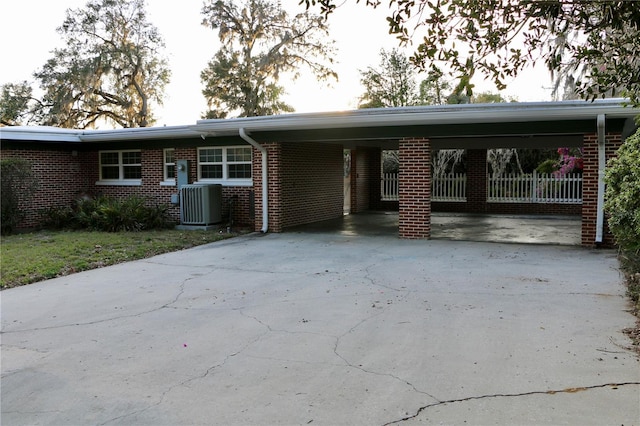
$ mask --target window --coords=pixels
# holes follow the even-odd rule
[[[219,181],[221,183],[229,182],[235,184],[251,184],[252,172],[252,148],[243,146],[241,147],[207,147],[198,149],[198,176],[199,180]]]
[[[125,151],[99,151],[100,181],[116,182],[139,183],[142,177],[141,156],[141,151],[137,150],[129,150]]]
[[[165,181],[173,181],[176,177],[176,171],[175,158],[174,154],[175,150],[172,148],[170,149],[164,149],[163,153],[164,161],[164,171],[163,173]]]

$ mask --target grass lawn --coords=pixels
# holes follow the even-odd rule
[[[107,233],[103,232],[75,231],[46,231],[6,236],[0,238],[0,288],[5,289],[87,270],[188,248],[232,237],[239,234],[211,231],[194,231],[161,230],[155,231]]]

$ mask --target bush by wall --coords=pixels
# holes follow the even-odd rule
[[[24,215],[23,211],[20,207],[21,204],[26,204],[36,191],[37,187],[37,180],[32,170],[31,163],[23,159],[9,158],[0,160],[0,213],[1,228],[0,232],[4,235],[14,232],[17,226]]]
[[[626,139],[618,152],[617,158],[613,158],[607,165],[605,180],[607,187],[605,197],[605,209],[609,216],[608,223],[620,249],[620,258],[628,278],[629,294],[639,312],[640,312],[640,128],[634,135]]]
[[[84,229],[109,232],[130,231],[170,228],[174,226],[176,222],[168,215],[168,206],[147,206],[145,198],[136,196],[120,199],[104,196],[99,197],[78,199],[73,207],[60,207],[49,209],[44,212],[43,222],[45,227],[55,229]]]
[[[609,161],[606,171],[605,181],[607,185],[605,209],[609,215],[608,223],[620,247],[625,250],[636,252],[640,251],[640,130],[625,141],[619,150],[617,157]]]

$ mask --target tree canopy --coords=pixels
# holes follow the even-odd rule
[[[407,106],[419,104],[418,90],[414,75],[414,68],[406,56],[397,49],[393,49],[389,51],[382,49],[380,53],[380,62],[377,68],[369,66],[366,70],[361,70],[361,83],[364,89],[364,94],[360,97],[359,108],[374,108]]]
[[[295,79],[303,66],[310,69],[320,81],[338,76],[329,66],[333,61],[333,42],[327,41],[328,33],[324,18],[306,13],[290,17],[280,4],[267,0],[245,0],[240,2],[229,0],[208,0],[202,8],[203,24],[217,31],[222,46],[200,75],[204,86],[203,93],[210,109],[205,114],[205,118],[224,118],[233,114],[244,117],[277,114],[294,110],[280,99],[285,89],[277,84],[282,73],[292,73]]]
[[[458,93],[473,94],[472,77],[478,73],[494,82],[498,89],[503,89],[507,81],[532,63],[542,60],[553,76],[559,79],[573,79],[575,90],[579,96],[589,99],[608,96],[628,96],[635,105],[640,105],[640,3],[634,0],[606,0],[600,1],[570,0],[388,0],[393,12],[388,18],[389,32],[405,43],[415,41],[417,45],[411,61],[424,69],[438,66],[450,70],[457,78]],[[326,16],[336,8],[336,0],[300,0],[308,8],[317,5]],[[381,0],[365,0],[366,5],[376,7],[385,2]]]
[[[33,104],[39,105],[39,101],[33,97],[33,88],[29,85],[27,81],[16,83],[8,83],[0,86],[0,126],[9,126],[26,125],[35,120],[34,115],[36,111],[32,108]]]
[[[166,59],[162,55],[164,42],[158,31],[147,19],[144,0],[90,0],[84,8],[67,10],[65,20],[57,30],[64,42],[64,47],[52,50],[52,57],[33,75],[44,93],[40,99],[33,98],[33,89],[25,82],[17,84],[4,84],[0,99],[3,124],[8,125],[35,123],[70,128],[90,128],[100,121],[107,121],[121,127],[145,127],[154,123],[152,103],[161,104],[164,91],[170,75]]]

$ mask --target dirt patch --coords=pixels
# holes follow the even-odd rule
[[[632,340],[632,344],[631,349],[634,350],[640,357],[640,318],[638,318],[634,327],[628,328],[622,331]]]

